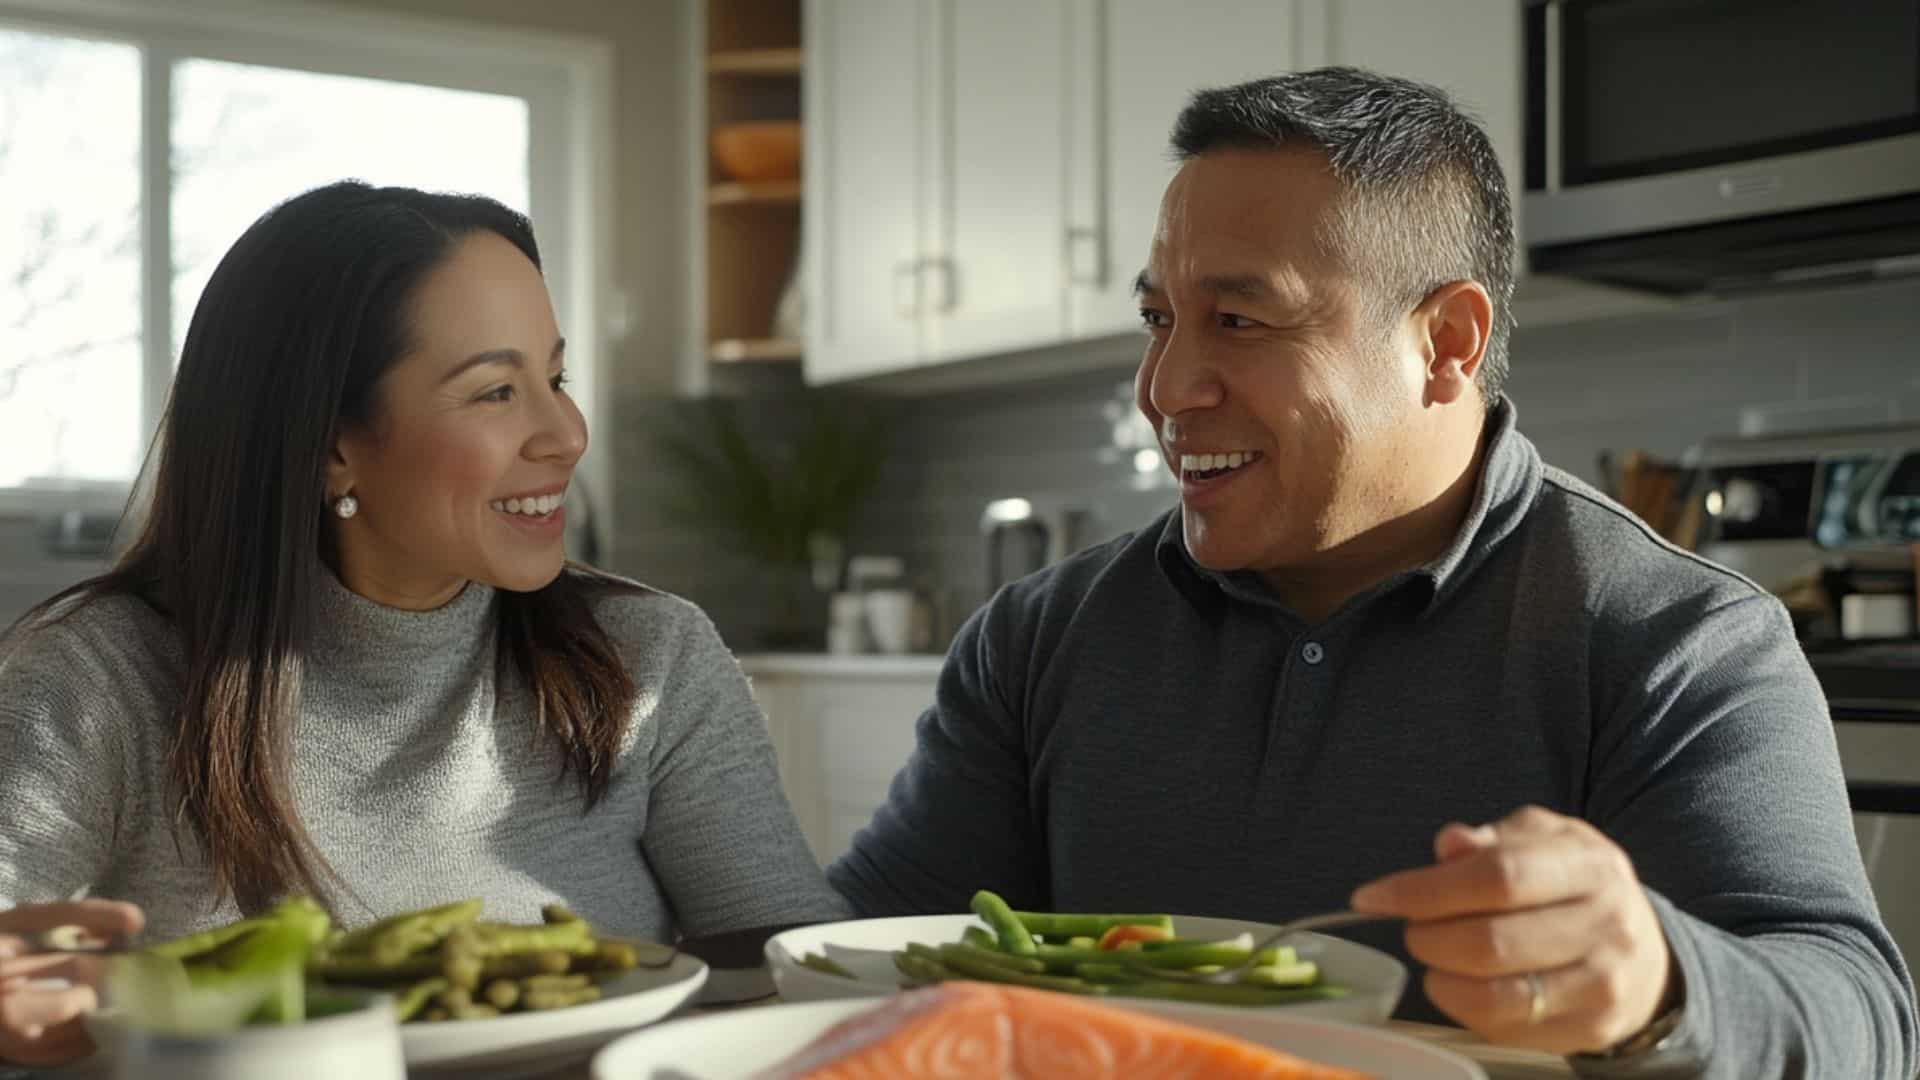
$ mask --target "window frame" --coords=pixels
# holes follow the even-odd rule
[[[0,27],[134,45],[141,54],[141,446],[152,447],[173,369],[170,137],[174,63],[199,59],[404,82],[519,97],[528,103],[528,207],[540,233],[545,274],[569,347],[574,395],[595,430],[610,410],[607,313],[613,312],[612,45],[586,36],[485,26],[463,21],[276,0],[0,0]],[[0,512],[117,511],[126,503],[132,484],[77,482],[57,487],[0,487]],[[611,492],[606,454],[590,449],[581,466],[596,499],[595,527],[605,551]]]

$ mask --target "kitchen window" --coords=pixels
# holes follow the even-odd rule
[[[604,46],[561,37],[486,31],[332,8],[224,0],[188,0],[162,5],[134,0],[0,0],[0,511],[114,510],[122,503],[164,410],[167,386],[200,291],[225,250],[260,213],[299,191],[340,178],[487,194],[535,218],[555,304],[578,358],[575,395],[593,418],[598,303],[607,236],[602,127],[609,111],[610,61]]]

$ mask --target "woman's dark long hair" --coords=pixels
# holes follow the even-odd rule
[[[205,847],[217,896],[252,912],[294,891],[330,899],[338,884],[297,817],[290,790],[292,736],[311,608],[325,544],[324,485],[335,431],[376,419],[380,377],[413,346],[409,313],[415,291],[463,237],[486,230],[507,239],[539,267],[537,244],[526,218],[489,199],[341,182],[299,195],[261,216],[223,258],[197,303],[149,470],[152,500],[143,528],[112,570],[59,593],[24,615],[7,636],[109,594],[136,595],[170,619],[185,652],[170,760],[179,814]],[[511,667],[533,693],[538,730],[556,741],[589,809],[604,795],[636,688],[590,606],[595,591],[618,587],[616,580],[572,566],[538,592],[499,594],[497,651],[502,675]]]

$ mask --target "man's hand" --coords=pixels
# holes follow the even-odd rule
[[[1392,874],[1357,889],[1351,901],[1355,910],[1407,917],[1406,943],[1411,955],[1428,966],[1424,989],[1436,1008],[1490,1041],[1565,1054],[1602,1051],[1641,1031],[1668,1002],[1674,977],[1671,952],[1655,914],[1625,852],[1588,823],[1529,806],[1490,826],[1447,825],[1435,838],[1438,865]]]

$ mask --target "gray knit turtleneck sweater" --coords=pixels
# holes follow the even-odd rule
[[[647,589],[598,601],[596,614],[617,645],[639,689],[607,797],[588,814],[550,738],[535,734],[528,695],[516,678],[495,677],[495,594],[476,582],[439,610],[421,613],[384,608],[353,593],[323,570],[294,743],[294,795],[307,830],[350,894],[336,899],[347,923],[468,896],[484,897],[489,918],[538,922],[540,904],[558,899],[607,930],[658,939],[845,916],[809,853],[779,783],[771,742],[743,675],[703,612],[681,600]],[[30,631],[0,658],[0,908],[86,893],[139,903],[154,935],[170,936],[238,917],[231,904],[214,904],[200,848],[188,830],[172,828],[177,798],[166,766],[172,706],[181,675],[180,647],[168,621],[134,598],[94,601],[62,622]]]

